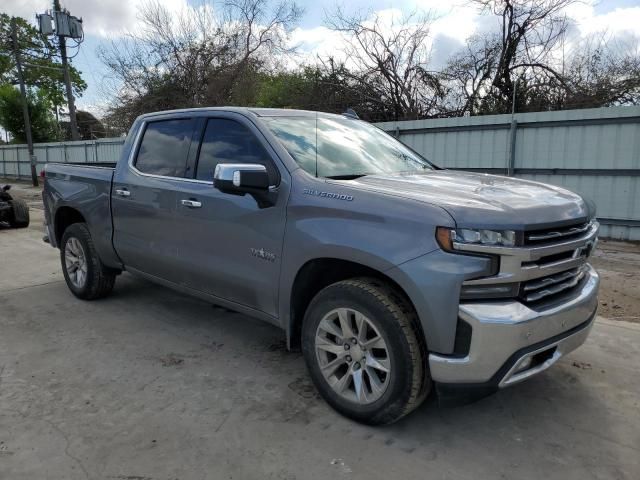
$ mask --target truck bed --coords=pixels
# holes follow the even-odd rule
[[[45,168],[45,188],[43,192],[43,197],[48,225],[55,225],[56,219],[52,217],[52,212],[62,212],[61,207],[69,206],[81,213],[93,235],[94,243],[102,258],[109,259],[117,259],[112,244],[111,199],[112,180],[115,170],[115,164],[111,163],[89,164],[48,163]],[[57,235],[50,235],[51,246],[57,246],[59,239]]]
[[[118,162],[103,162],[81,163],[72,163],[54,162],[50,162],[46,164],[46,172],[53,172],[58,171],[58,167],[63,167],[63,171],[66,167],[70,167],[73,169],[103,169],[114,170]]]
[[[65,183],[76,179],[82,181],[88,180],[105,181],[109,183],[109,190],[116,163],[106,162],[86,164],[60,163],[48,163],[45,167],[45,177],[48,182],[54,182],[58,179],[63,178]],[[59,188],[65,188],[62,184]]]

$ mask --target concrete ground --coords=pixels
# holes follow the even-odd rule
[[[268,325],[125,275],[119,276],[113,296],[99,302],[82,302],[71,296],[62,279],[57,251],[41,243],[42,212],[35,195],[32,199],[32,227],[25,230],[0,229],[0,479],[127,479],[131,480],[364,478],[369,479],[640,479],[640,324],[599,317],[587,343],[546,373],[469,406],[441,409],[432,400],[395,425],[381,428],[363,427],[336,414],[314,392],[300,354],[285,351],[282,332]]]

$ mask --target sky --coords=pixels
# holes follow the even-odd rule
[[[292,33],[290,43],[299,47],[300,54],[297,58],[298,62],[337,53],[341,48],[341,38],[326,28],[324,18],[339,4],[353,12],[360,11],[370,14],[400,14],[415,11],[432,12],[437,18],[431,29],[432,43],[432,69],[444,64],[449,56],[462,47],[466,38],[475,33],[481,33],[490,29],[495,19],[480,14],[477,7],[464,0],[344,0],[295,0],[305,11],[297,27]],[[83,96],[76,101],[77,107],[101,116],[109,102],[112,91],[107,85],[108,71],[101,63],[96,52],[100,46],[123,35],[127,30],[135,31],[137,24],[137,9],[146,0],[61,0],[62,6],[68,9],[73,15],[82,17],[85,31],[85,40],[71,63],[82,72],[88,87]],[[594,32],[604,31],[613,36],[640,35],[640,0],[583,0],[567,8],[567,15],[572,21],[572,34],[579,38]],[[0,10],[11,15],[18,15],[35,22],[35,15],[51,8],[52,1],[44,0],[20,0],[3,5]],[[162,0],[163,4],[175,11],[193,6],[203,0]]]

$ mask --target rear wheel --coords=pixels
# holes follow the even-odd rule
[[[431,383],[425,361],[425,352],[420,343],[415,314],[410,305],[387,285],[375,279],[359,278],[335,283],[319,292],[308,307],[303,326],[303,353],[313,381],[323,397],[335,409],[346,416],[363,423],[374,424],[392,423],[407,414],[420,405],[430,390]]]
[[[10,226],[14,228],[24,228],[28,227],[30,220],[28,205],[22,200],[18,199],[14,199],[11,201],[12,207],[12,213],[11,217],[9,221]]]
[[[68,287],[76,297],[87,300],[101,298],[109,294],[112,290],[115,282],[116,272],[104,266],[97,253],[86,224],[82,223],[76,223],[71,225],[64,231],[60,245],[61,261],[64,277]]]

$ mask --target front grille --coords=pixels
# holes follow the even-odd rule
[[[572,259],[575,253],[574,249],[551,255],[543,256],[538,259],[534,261],[526,262],[522,262],[522,267],[525,268],[533,266],[543,266],[555,263]]]
[[[585,277],[586,273],[585,265],[577,268],[572,269],[552,275],[538,278],[521,283],[520,296],[521,300],[528,303],[533,302],[564,292],[566,292],[578,286]]]
[[[464,281],[461,291],[461,299],[474,301],[490,298],[516,298],[526,304],[542,305],[535,302],[554,302],[556,296],[561,297],[580,288],[589,276],[588,258],[593,252],[597,244],[598,223],[594,220],[588,223],[575,223],[562,228],[533,230],[524,233],[523,237],[526,245],[515,247],[474,246],[465,248],[465,250],[499,257],[499,271],[495,275]]]
[[[524,241],[525,245],[533,245],[542,244],[547,242],[568,240],[579,237],[589,230],[591,223],[587,222],[583,222],[581,223],[575,224],[563,227],[525,232],[524,237]]]

